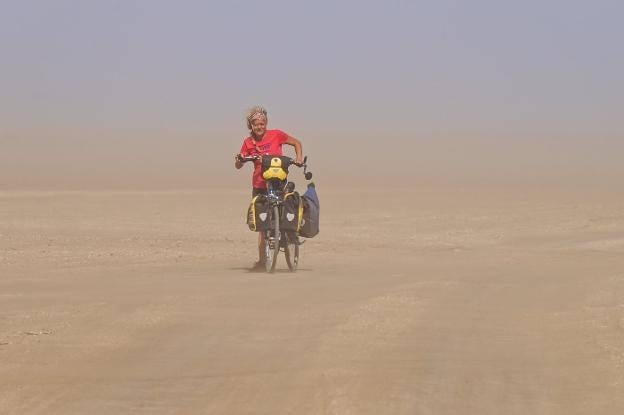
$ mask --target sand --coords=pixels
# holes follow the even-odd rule
[[[249,194],[246,188],[194,191],[104,192],[2,192],[0,200],[0,414],[624,414],[624,195],[586,190],[564,191],[558,189],[462,187],[331,190],[321,184],[322,224],[320,236],[306,242],[300,271],[288,274],[282,257],[275,275],[248,272],[256,254],[255,237],[243,223]]]

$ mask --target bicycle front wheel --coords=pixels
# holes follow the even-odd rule
[[[277,206],[274,206],[272,210],[272,216],[271,221],[272,229],[265,233],[265,265],[267,273],[272,273],[275,271],[277,263],[277,259],[280,249],[280,240],[281,236],[279,226],[279,210]]]

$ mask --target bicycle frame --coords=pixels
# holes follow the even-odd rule
[[[283,191],[275,187],[279,186],[279,182],[271,181],[270,180],[267,184],[267,196],[271,204],[281,204],[282,200],[281,197],[283,196],[282,192]]]
[[[267,197],[269,201],[269,223],[274,223],[271,221],[276,220],[279,222],[281,216],[282,210],[281,206],[283,202],[283,190],[280,190],[278,187],[281,183],[277,181],[268,181],[267,184]],[[278,213],[280,217],[277,218],[273,218],[274,207],[278,207]],[[276,235],[273,235],[274,238]]]

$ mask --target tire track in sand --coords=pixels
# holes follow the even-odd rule
[[[404,382],[399,382],[394,379],[405,379],[406,372],[417,373],[420,365],[418,360],[401,358],[393,351],[402,344],[402,337],[413,329],[420,320],[427,305],[427,301],[417,297],[416,292],[417,286],[410,289],[404,289],[399,292],[389,293],[372,299],[361,306],[343,322],[322,336],[317,353],[310,366],[314,368],[315,383],[319,382],[314,399],[316,408],[324,414],[400,413],[413,406],[412,397],[406,393]]]

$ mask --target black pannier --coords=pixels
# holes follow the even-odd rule
[[[316,192],[314,184],[310,183],[306,191],[302,197],[303,205],[303,217],[301,226],[299,231],[299,235],[306,238],[311,238],[315,236],[319,233],[320,206],[318,196]]]
[[[282,211],[280,223],[280,229],[284,231],[291,231],[298,232],[301,226],[303,215],[303,201],[298,192],[292,192],[284,195],[284,200],[282,206]]]
[[[260,232],[264,231],[270,228],[268,211],[269,207],[269,202],[266,196],[261,194],[253,198],[248,209],[247,218],[247,223],[251,231]]]

